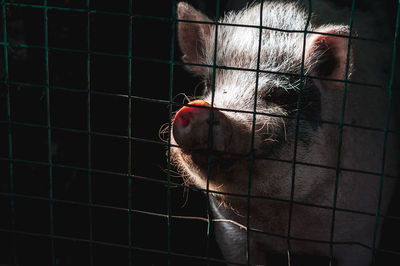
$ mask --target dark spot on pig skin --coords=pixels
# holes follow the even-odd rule
[[[302,105],[301,103],[300,118],[305,118],[310,124],[313,130],[317,130],[321,124],[321,94],[319,90],[310,79],[306,79],[303,87],[301,99]]]

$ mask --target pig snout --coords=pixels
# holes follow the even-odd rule
[[[202,100],[196,100],[189,103],[178,111],[173,122],[173,136],[176,142],[182,149],[187,151],[194,150],[205,150],[209,148],[210,117],[211,108],[210,104]],[[216,109],[213,109],[212,128],[211,127],[212,137],[212,150],[220,152],[227,151],[232,132],[231,124],[228,118],[220,111]]]

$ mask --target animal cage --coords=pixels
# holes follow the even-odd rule
[[[176,34],[178,20],[176,14],[177,1],[171,1],[29,0],[1,0],[0,53],[0,265],[224,265],[228,263],[222,256],[214,235],[215,223],[221,222],[211,214],[208,199],[213,191],[196,187],[182,179],[170,163],[170,131],[175,112],[187,104],[187,95],[199,96],[201,92],[201,80],[186,72],[184,68],[194,64],[182,62]],[[385,157],[382,158],[380,171],[360,171],[344,168],[339,164],[335,167],[312,164],[308,166],[336,171],[334,200],[330,207],[296,200],[293,193],[284,200],[287,204],[323,208],[333,213],[338,210],[373,217],[378,222],[384,218],[385,222],[380,244],[374,242],[367,246],[353,243],[373,253],[373,265],[393,265],[400,260],[398,193],[394,197],[388,214],[381,214],[379,203],[374,214],[360,210],[343,210],[335,204],[341,171],[367,174],[379,180],[381,195],[383,182],[399,178],[385,174]],[[399,88],[395,87],[400,13],[399,0],[387,2],[387,15],[393,18],[392,40],[371,40],[392,46],[392,59],[389,66],[390,78],[386,84],[368,84],[388,92],[388,110],[398,108],[394,99]],[[215,20],[214,26],[227,10],[244,8],[249,3],[239,0],[187,1]],[[321,121],[337,127],[341,135],[345,127],[376,131],[383,140],[383,154],[387,146],[389,135],[399,135],[389,124],[392,118],[388,117],[381,128],[373,128],[345,122],[345,105],[342,105],[339,122]],[[288,251],[288,255],[273,257],[275,265],[314,265],[301,257],[293,257]],[[361,0],[336,1],[338,5],[348,6],[350,14],[364,7]],[[297,163],[295,151],[287,162],[293,166],[291,179],[294,186]],[[245,199],[282,200],[248,194]],[[297,128],[302,127],[299,114],[288,118],[297,121]],[[248,242],[253,228],[244,225]],[[336,244],[332,238],[322,243],[331,248]],[[277,237],[303,241],[289,234]],[[362,36],[352,36],[357,41],[372,41]],[[214,63],[210,68],[215,73],[216,69],[230,66],[218,66]],[[316,0],[304,0],[309,6]],[[209,85],[215,91],[212,80]],[[271,232],[257,232],[267,235]],[[255,26],[261,30],[265,26]]]

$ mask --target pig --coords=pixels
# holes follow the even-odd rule
[[[392,76],[392,46],[372,41],[367,38],[393,38],[393,33],[385,32],[381,14],[369,14],[367,10],[351,12],[350,8],[334,6],[331,1],[321,0],[303,4],[298,1],[267,1],[250,4],[244,10],[227,12],[217,23],[187,3],[181,2],[176,6],[178,42],[186,68],[205,82],[204,94],[178,110],[172,119],[170,133],[170,148],[171,162],[185,179],[186,184],[197,186],[206,193],[213,216],[216,239],[228,265],[273,265],[271,257],[286,256],[288,261],[304,256],[309,266],[319,257],[326,262],[317,265],[366,266],[372,262],[379,242],[381,229],[398,173],[395,108],[387,108],[394,97],[389,97],[389,81]]]

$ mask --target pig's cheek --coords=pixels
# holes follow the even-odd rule
[[[232,139],[233,131],[231,122],[225,116],[224,119],[221,119],[221,123],[215,126],[214,127],[214,134],[213,149],[216,151],[226,153],[221,155],[229,155],[230,150],[233,150],[231,146],[232,144]]]
[[[194,168],[198,170],[206,169],[207,165],[208,157],[203,154],[201,154],[197,152],[192,152],[190,153],[182,153],[182,158],[186,164],[189,168]]]
[[[213,145],[214,145],[213,149],[216,151],[222,152],[226,152],[228,147],[229,147],[230,137],[230,131],[222,129],[221,126],[215,126],[214,129],[214,136]]]
[[[207,174],[208,156],[205,155],[198,152],[184,152],[183,150],[179,150],[178,149],[176,158],[179,165],[184,166],[185,169],[191,173],[191,174],[196,176],[201,179],[206,178]]]

